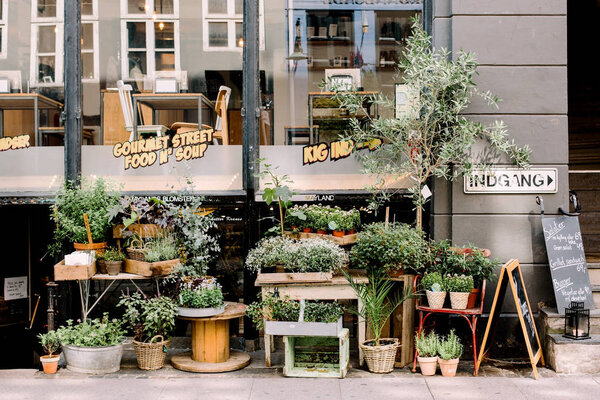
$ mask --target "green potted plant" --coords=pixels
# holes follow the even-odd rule
[[[178,315],[185,317],[207,317],[217,315],[223,313],[225,308],[221,287],[214,278],[191,278],[185,281],[179,283],[178,292]]]
[[[392,275],[399,275],[406,271],[419,273],[424,266],[427,243],[421,230],[410,226],[406,224],[396,223],[387,224],[383,223],[375,223],[364,226],[362,230],[357,236],[356,242],[350,252],[350,258],[353,268],[376,268],[381,269]]]
[[[429,376],[435,375],[437,364],[437,358],[439,342],[439,337],[433,330],[427,334],[423,332],[419,335],[415,335],[415,346],[417,350],[418,357],[417,358],[422,375]]]
[[[105,374],[119,371],[123,348],[124,331],[119,320],[115,319],[110,320],[106,312],[101,319],[88,320],[75,324],[70,320],[66,320],[66,325],[58,328],[57,333],[64,353],[67,369],[76,372],[94,374]]]
[[[473,288],[473,276],[457,275],[449,275],[446,279],[446,289],[450,292],[450,296],[451,304],[452,309],[467,309],[468,298],[470,293]]]
[[[368,283],[356,283],[348,273],[344,272],[347,280],[356,293],[359,303],[359,308],[349,310],[365,320],[371,332],[373,338],[359,344],[364,354],[365,360],[370,371],[376,373],[390,373],[393,369],[399,343],[397,338],[380,338],[384,326],[394,310],[407,299],[411,298],[414,293],[407,287],[403,294],[389,295],[395,282],[389,280],[384,272],[376,268],[370,268],[367,275],[369,279]]]
[[[109,182],[97,177],[93,182],[83,180],[80,187],[70,182],[66,182],[59,190],[54,200],[51,217],[55,223],[54,240],[49,247],[50,255],[58,255],[70,246],[74,246],[76,250],[94,250],[98,253],[106,249],[106,242],[111,232],[113,215],[112,210],[120,204],[120,192]],[[93,244],[88,243],[88,236],[83,214],[87,215]]]
[[[40,362],[42,363],[43,369],[45,374],[52,374],[56,373],[60,356],[59,354],[55,354],[60,346],[60,341],[58,335],[56,331],[50,331],[46,333],[37,335],[39,342],[45,351],[46,355],[40,357]]]
[[[108,247],[105,252],[97,255],[96,258],[100,267],[100,273],[106,273],[112,276],[117,275],[121,272],[124,259],[125,259],[125,255],[117,249],[115,248]]]
[[[177,304],[173,299],[163,296],[149,298],[144,296],[138,292],[131,295],[123,293],[118,304],[126,309],[123,318],[123,322],[128,324],[133,333],[133,341],[138,367],[143,370],[156,370],[163,367],[168,346],[175,327],[175,321],[178,311]]]
[[[463,346],[453,329],[448,336],[440,341],[438,348],[438,361],[440,365],[440,369],[443,376],[452,377],[456,375],[457,368],[461,354],[462,356]]]
[[[429,307],[434,309],[438,309],[443,308],[446,296],[446,286],[443,276],[438,272],[431,272],[425,274],[421,280],[421,284],[426,293],[427,298]]]

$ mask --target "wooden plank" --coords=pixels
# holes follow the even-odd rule
[[[260,276],[262,282],[266,284],[273,283],[290,283],[294,282],[309,283],[314,283],[330,281],[333,277],[333,273],[321,272],[305,272],[303,273],[259,273],[259,278]]]
[[[205,373],[212,373],[227,372],[237,370],[243,368],[249,364],[251,360],[250,355],[244,352],[236,350],[231,350],[229,359],[221,363],[197,362],[192,359],[190,352],[174,355],[171,360],[173,366],[177,369],[190,372]]]
[[[131,224],[125,231],[125,225],[121,224],[113,225],[113,238],[118,239],[122,239],[126,237],[125,232],[129,232],[129,235],[136,234],[143,238],[154,238],[158,237],[166,231],[155,224]]]
[[[343,246],[350,245],[355,243],[357,238],[357,233],[352,234],[341,237],[337,237],[332,235],[326,234],[310,233],[302,232],[298,232],[284,231],[285,235],[297,239],[310,239],[319,238],[329,240],[338,245]]]
[[[164,261],[160,262],[156,262],[152,263],[129,259],[125,259],[124,272],[134,274],[140,275],[148,277],[155,276],[163,276],[167,275],[171,272],[172,268],[179,264],[180,260],[178,259]]]
[[[86,280],[92,278],[96,273],[96,260],[91,264],[87,265],[67,266],[65,263],[64,259],[54,266],[54,281],[81,280]]]
[[[257,276],[254,286],[258,286],[291,285],[289,286],[307,284],[302,282],[292,281],[284,277],[279,280],[275,280],[275,274],[268,274],[262,273]],[[315,286],[349,286],[345,276],[333,276],[330,280],[312,283]],[[352,277],[355,283],[368,283],[368,278],[365,276],[364,271],[356,270],[350,270],[349,273]],[[270,276],[274,278],[266,278],[266,276]]]
[[[326,342],[321,338],[290,336],[284,336],[285,354],[285,363],[283,371],[284,376],[293,377],[322,378],[344,378],[347,373],[349,365],[349,330],[345,327],[337,337],[338,347],[334,347],[328,346],[324,352],[319,350]],[[306,354],[307,347],[310,347],[310,352],[314,355],[315,359],[319,359],[319,354],[327,355],[327,359],[331,353],[331,349],[336,349],[338,362],[336,363],[296,361],[300,354]],[[301,348],[305,349],[300,353],[296,351]],[[310,345],[311,340],[314,342],[314,346]]]
[[[103,109],[102,118],[104,140],[103,145],[113,145],[117,143],[126,141],[129,139],[130,133],[126,130],[118,91],[105,91],[102,96],[103,100],[102,105]]]

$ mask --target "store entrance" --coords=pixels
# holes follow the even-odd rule
[[[600,18],[600,2],[596,0],[582,0],[568,3],[567,15],[568,31],[568,110],[569,144],[569,177],[570,189],[577,192],[584,212],[579,216],[588,263],[600,263],[600,76],[597,70],[597,63],[590,61],[590,45],[597,37],[597,22]]]

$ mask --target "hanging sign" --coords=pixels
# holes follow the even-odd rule
[[[213,128],[209,129],[178,133],[171,138],[164,136],[117,143],[113,146],[113,156],[117,158],[123,157],[125,170],[131,168],[148,167],[155,164],[158,160],[159,165],[166,164],[169,160],[170,156],[174,155],[177,162],[205,157],[204,156],[209,144],[213,139]]]
[[[555,217],[542,217],[542,223],[553,287],[559,314],[563,314],[566,307],[570,306],[571,301],[584,302],[585,308],[594,309],[593,295],[589,278],[579,222],[577,216],[559,216]]]
[[[4,279],[4,300],[6,301],[27,298],[28,296],[27,276],[23,276],[19,277],[8,277]]]
[[[331,161],[335,161],[349,157],[354,151],[359,150],[368,149],[372,152],[383,143],[380,139],[375,139],[365,142],[356,144],[353,140],[349,139],[343,139],[345,140],[333,141],[328,144],[324,142],[315,144],[308,145],[303,147],[303,165],[310,165],[317,162],[324,162],[328,159]]]
[[[4,137],[0,138],[0,151],[15,150],[22,149],[30,147],[30,136],[26,134],[17,136],[9,137]]]
[[[475,170],[471,176],[464,175],[464,193],[469,194],[510,193],[557,193],[557,168],[538,168],[525,170],[516,168],[495,168],[490,170]]]
[[[544,361],[539,337],[526,291],[520,266],[518,260],[512,259],[503,266],[499,277],[495,295],[494,297],[480,351],[476,365],[476,374],[482,362],[487,356],[492,346],[497,323],[499,319],[508,283],[509,284],[516,308],[533,371],[536,381],[538,378],[537,365],[539,361],[544,367]]]

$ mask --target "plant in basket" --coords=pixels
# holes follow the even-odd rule
[[[428,303],[430,308],[438,309],[443,308],[446,296],[446,283],[442,275],[438,272],[431,272],[425,274],[421,280],[421,284],[423,288],[426,292]]]
[[[177,259],[179,254],[179,251],[174,237],[170,235],[160,236],[154,240],[147,242],[145,246],[145,260],[148,262],[159,262]]]
[[[446,288],[450,293],[451,305],[452,309],[467,309],[468,298],[470,293],[473,288],[473,276],[458,275],[454,275],[448,275],[446,278]]]
[[[440,341],[438,347],[438,360],[443,377],[444,376],[450,377],[455,376],[460,357],[463,351],[463,346],[453,329],[448,336]]]
[[[49,246],[50,254],[54,256],[58,255],[73,245],[78,250],[96,250],[97,253],[103,251],[106,246],[106,242],[112,227],[112,217],[111,210],[120,203],[120,193],[111,182],[99,178],[93,181],[82,181],[81,186],[77,186],[71,182],[65,182],[58,192],[54,200],[54,204],[51,209],[51,219],[55,222],[54,241]],[[85,213],[88,219],[90,234],[93,243],[89,243],[88,233],[84,217]]]
[[[439,343],[439,336],[433,331],[427,333],[423,332],[419,335],[415,335],[415,346],[417,350],[418,356],[417,358],[422,375],[430,376],[435,374],[437,366],[437,355]]]
[[[46,355],[40,357],[40,361],[43,367],[44,373],[48,374],[52,374],[56,373],[60,356],[59,354],[55,354],[60,346],[60,341],[58,335],[56,331],[50,331],[46,333],[37,335],[39,342],[45,351]]]
[[[405,301],[413,297],[412,290],[408,287],[401,293],[390,294],[395,283],[387,278],[385,272],[375,268],[370,268],[367,274],[369,279],[369,283],[355,283],[353,279],[348,273],[344,272],[347,280],[361,301],[360,307],[349,310],[365,320],[374,338],[359,344],[365,355],[365,360],[370,371],[376,373],[390,373],[393,369],[399,343],[397,338],[381,338],[381,333],[386,322],[396,308]]]
[[[175,320],[177,313],[177,303],[170,298],[163,296],[149,298],[138,292],[130,295],[123,293],[118,304],[126,309],[122,320],[128,324],[133,333],[133,344],[136,355],[138,367],[143,370],[155,370],[163,367],[168,346],[175,327]]]
[[[190,278],[184,281],[178,282],[178,315],[186,317],[207,317],[223,313],[225,306],[223,300],[223,295],[221,287],[213,277],[200,277],[198,278]]]

